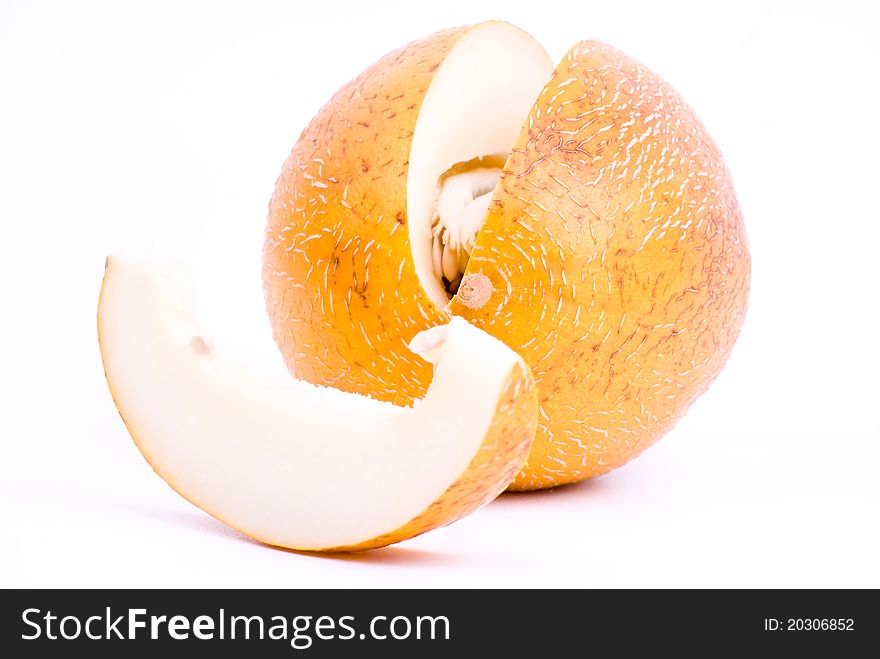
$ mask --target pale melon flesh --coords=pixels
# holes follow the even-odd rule
[[[420,106],[408,162],[406,205],[413,262],[422,285],[434,304],[443,309],[447,305],[451,292],[443,289],[441,276],[450,282],[463,272],[502,169],[536,99],[552,73],[553,65],[540,43],[515,26],[499,21],[490,21],[471,28],[457,41],[436,71]],[[453,248],[445,262],[437,248],[441,241]],[[435,238],[445,225],[446,234],[442,241]],[[453,252],[457,263],[451,262]]]
[[[389,542],[403,539],[392,534],[434,505],[434,515],[444,516],[437,503],[482,451],[491,450],[484,444],[504,396],[510,394],[511,376],[532,379],[520,358],[497,340],[459,318],[415,336],[410,348],[434,364],[434,378],[426,396],[409,409],[287,378],[273,379],[251,372],[223,355],[193,319],[193,299],[185,267],[176,262],[119,255],[109,257],[98,312],[99,337],[106,375],[118,409],[143,456],[174,490],[207,512],[252,537],[269,544],[304,550],[350,547],[390,534]],[[483,503],[501,492],[524,461],[531,438],[501,458],[512,460],[506,477],[484,486],[495,489],[477,498]],[[537,403],[520,425],[534,435]]]

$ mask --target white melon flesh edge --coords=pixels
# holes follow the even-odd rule
[[[117,255],[109,257],[98,312],[99,333],[106,374],[115,402],[140,451],[155,470],[178,493],[218,519],[265,543],[296,549],[316,549],[356,544],[396,530],[423,512],[456,481],[480,449],[511,371],[522,361],[503,344],[459,318],[417,336],[412,347],[435,364],[434,377],[426,396],[412,408],[403,408],[364,397],[285,378],[266,379],[225,358],[195,323],[188,273],[179,263]]]
[[[518,28],[504,22],[487,22],[474,27],[458,40],[435,73],[422,103],[413,136],[408,167],[407,192],[407,215],[415,268],[423,287],[433,302],[443,309],[448,303],[447,295],[433,271],[431,248],[431,221],[439,190],[438,180],[451,166],[485,156],[507,156],[521,131],[532,107],[551,75],[553,66],[542,46],[532,37]]]

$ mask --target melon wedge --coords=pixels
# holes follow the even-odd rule
[[[139,450],[157,473],[180,495],[216,518],[263,543],[297,550],[361,550],[388,545],[452,522],[493,499],[504,490],[523,465],[537,428],[536,386],[523,360],[499,341],[459,318],[411,337],[410,349],[434,365],[434,375],[426,395],[408,408],[291,379],[267,379],[226,358],[194,321],[192,296],[185,266],[172,261],[115,255],[108,258],[98,311],[99,338],[106,376],[115,403]]]

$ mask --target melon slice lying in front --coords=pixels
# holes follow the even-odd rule
[[[360,550],[392,544],[456,520],[498,496],[522,467],[537,427],[537,402],[533,379],[522,360],[502,343],[459,318],[414,336],[411,350],[434,365],[434,377],[426,394],[411,409],[290,379],[267,380],[224,358],[193,320],[186,270],[179,264],[116,255],[108,259],[98,312],[99,337],[107,380],[117,406],[138,448],[157,473],[179,494],[213,516],[253,538],[272,545],[303,550]]]

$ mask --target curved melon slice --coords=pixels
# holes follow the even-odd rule
[[[460,318],[418,334],[411,342],[412,351],[434,364],[434,378],[426,396],[410,409],[290,379],[267,380],[224,358],[194,323],[185,267],[119,255],[108,258],[98,313],[99,338],[107,380],[117,406],[138,448],[157,473],[179,494],[219,520],[266,544],[302,550],[360,550],[391,544],[455,521],[501,493],[523,465],[535,432],[538,408],[533,379],[521,359],[503,344]]]

